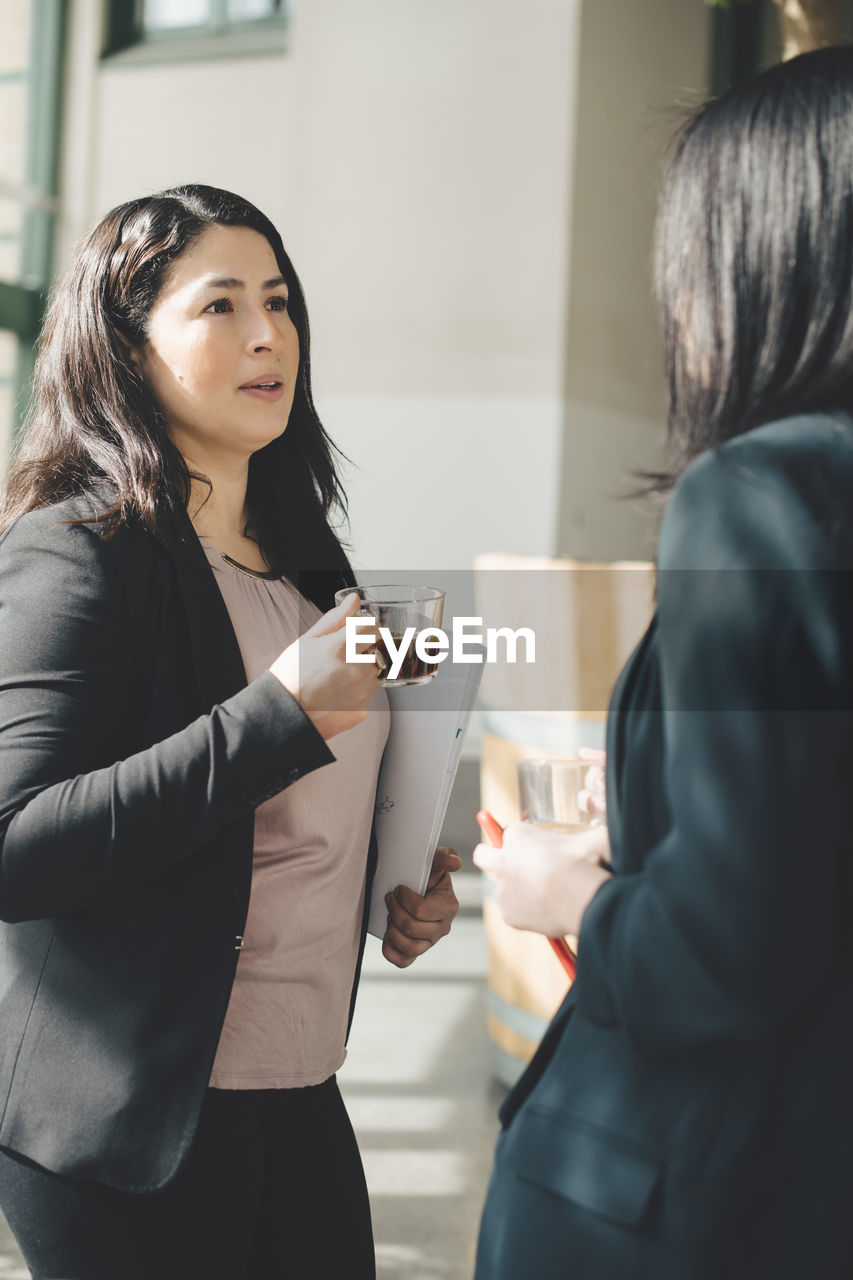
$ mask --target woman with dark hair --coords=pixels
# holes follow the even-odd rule
[[[332,450],[312,403],[307,315],[300,284],[274,227],[255,207],[226,191],[189,185],[121,205],[94,227],[53,297],[41,340],[29,421],[9,479],[0,548],[0,1202],[36,1280],[374,1275],[370,1217],[361,1162],[337,1086],[364,944],[367,891],[375,857],[372,822],[377,772],[389,725],[376,667],[346,663],[342,626],[358,597],[331,610],[334,592],[354,579],[329,517],[343,502]],[[385,957],[404,967],[447,931],[458,907],[447,874],[460,860],[440,849],[425,897],[400,889],[390,900]]]
[[[853,1271],[853,1097],[853,882],[853,836],[846,804],[853,757],[853,48],[832,48],[780,65],[700,110],[681,133],[668,170],[658,224],[656,261],[669,389],[672,466],[650,485],[668,498],[659,540],[656,615],[614,689],[608,725],[607,826],[576,837],[516,826],[507,830],[502,851],[479,847],[476,860],[497,879],[497,899],[509,923],[551,935],[578,934],[578,976],[528,1069],[504,1103],[495,1165],[483,1219],[476,1280],[620,1280],[787,1280],[843,1280]]]

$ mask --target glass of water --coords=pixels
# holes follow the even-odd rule
[[[578,758],[542,758],[520,760],[517,765],[522,820],[528,821],[539,827],[569,832],[581,831],[601,823],[600,815],[586,811],[581,805],[581,794],[585,789],[585,781],[591,767],[589,762]]]

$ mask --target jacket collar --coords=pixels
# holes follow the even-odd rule
[[[204,551],[190,520],[186,516],[179,543],[172,552],[185,609],[192,656],[200,702],[204,710],[224,701],[245,686],[247,681],[243,662],[232,623]]]
[[[614,687],[611,699],[607,725],[606,782],[607,820],[611,846],[611,860],[614,866],[619,864],[622,841],[622,770],[624,761],[626,720],[632,693],[644,664],[644,659],[656,629],[656,613],[643,636],[625,665]]]

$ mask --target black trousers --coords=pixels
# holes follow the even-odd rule
[[[374,1280],[375,1268],[370,1213],[362,1165],[352,1128],[334,1078],[319,1086],[289,1090],[208,1091],[192,1151],[175,1180],[160,1192],[138,1195],[55,1175],[7,1153],[0,1152],[0,1203],[35,1280],[221,1280],[299,1280],[340,1277],[350,1280]]]

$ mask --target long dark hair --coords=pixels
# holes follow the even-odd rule
[[[809,53],[774,67],[699,110],[681,131],[669,164],[657,222],[655,254],[656,288],[661,311],[668,392],[669,466],[647,476],[651,492],[667,493],[693,458],[709,448],[767,422],[800,412],[853,410],[853,47],[832,47]]]
[[[185,185],[122,204],[106,215],[85,238],[66,275],[53,292],[40,338],[30,408],[7,482],[0,529],[27,511],[49,505],[107,480],[110,498],[99,519],[106,537],[127,523],[139,522],[164,545],[176,545],[184,529],[192,480],[184,459],[171,441],[161,409],[130,358],[130,349],[144,344],[148,316],[162,288],[168,269],[208,226],[249,227],[267,238],[289,290],[288,310],[299,336],[300,366],[287,432],[251,456],[247,495],[251,529],[271,567],[295,580],[317,603],[328,604],[330,589],[352,579],[344,553],[328,522],[333,509],[346,516],[345,497],[337,470],[334,448],[318,418],[311,392],[309,326],[303,291],[276,228],[254,205],[230,192],[202,185]]]

